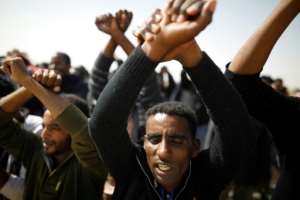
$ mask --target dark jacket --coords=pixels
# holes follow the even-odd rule
[[[141,90],[131,111],[131,116],[133,120],[133,124],[134,126],[132,132],[131,138],[133,142],[137,144],[141,144],[141,139],[144,135],[145,117],[145,111],[150,107],[162,101],[162,97],[159,90],[158,80],[154,72],[147,79],[144,84]],[[114,59],[105,55],[100,53],[97,58],[93,67],[91,77],[89,84],[89,88],[88,103],[92,111],[94,107],[99,96],[102,92],[108,81],[113,75],[115,73],[109,73],[110,68],[114,60]]]
[[[245,107],[238,94],[228,82],[220,71],[205,53],[203,60],[194,69],[186,69],[198,90],[210,116],[216,125],[217,134],[210,149],[202,152],[194,159],[190,163],[190,167],[182,181],[175,192],[175,199],[189,200],[192,199],[217,199],[221,191],[230,180],[242,178],[246,171],[251,170],[254,158],[256,137],[254,127]],[[153,177],[147,164],[144,149],[136,147],[131,143],[126,129],[127,117],[144,82],[153,72],[157,63],[147,58],[141,49],[137,48],[113,77],[104,89],[97,102],[94,112],[90,121],[90,127],[91,133],[106,165],[116,181],[116,186],[113,199],[143,200],[141,199],[149,200],[162,199],[157,188],[159,187]]]
[[[300,113],[300,100],[297,98],[289,97],[282,95],[266,84],[259,78],[259,74],[247,75],[234,74],[228,70],[225,72],[226,76],[238,90],[247,106],[251,115],[261,122],[268,128],[274,139],[274,143],[278,149],[282,162],[281,173],[273,197],[274,200],[293,200],[298,198],[298,190],[297,183],[300,177],[300,165],[297,158],[299,157],[299,141],[297,133],[299,133]]]
[[[43,148],[42,142],[40,137],[23,129],[6,113],[0,111],[0,145],[15,157],[21,160],[27,170],[25,182],[23,198],[26,200],[67,200],[65,199],[79,200],[100,199],[103,185],[106,176],[106,172],[88,133],[87,118],[74,106],[70,106],[59,116],[57,120],[63,128],[71,134],[72,142],[71,146],[73,151],[59,166],[54,169],[52,168],[51,159],[45,155]]]
[[[87,97],[88,91],[88,86],[79,76],[72,74],[69,74],[62,76],[61,93],[70,94],[74,94],[84,99],[88,98]]]

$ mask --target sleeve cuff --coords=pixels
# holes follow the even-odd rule
[[[101,68],[102,71],[104,71],[108,72],[110,68],[112,63],[114,60],[114,58],[106,56],[105,54],[101,53],[100,54],[96,60],[95,63],[95,67],[97,68]]]
[[[88,118],[74,105],[72,104],[66,108],[57,118],[56,120],[59,125],[64,129],[69,132],[70,135],[73,135],[80,132],[82,129],[86,127],[88,123]]]

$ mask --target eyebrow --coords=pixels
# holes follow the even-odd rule
[[[185,139],[188,137],[186,135],[180,134],[175,134],[177,133],[173,134],[167,135],[167,137],[174,138],[180,138]]]
[[[166,135],[168,136],[166,137],[171,138],[180,138],[185,139],[187,138],[186,134],[180,133],[170,133]],[[161,137],[162,135],[161,133],[155,132],[153,133],[149,133],[145,134],[144,138],[145,137],[147,138],[150,137]]]
[[[158,132],[154,132],[150,133],[146,133],[145,135],[146,137],[151,136],[161,136],[162,134]]]
[[[58,125],[60,124],[54,123],[51,124],[47,126],[50,127],[48,126],[52,127],[57,128],[62,128]],[[42,126],[45,127],[45,125],[46,124],[42,123]]]

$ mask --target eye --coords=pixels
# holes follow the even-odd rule
[[[47,126],[48,131],[59,131],[62,129],[57,125],[51,125]]]
[[[169,138],[169,142],[176,145],[180,145],[184,143],[186,139],[186,137],[184,136],[179,136],[175,135],[177,136],[170,136]]]
[[[179,138],[171,138],[170,141],[171,143],[176,144],[182,144],[183,142],[183,140]]]
[[[149,142],[153,144],[157,144],[160,143],[161,139],[161,135],[145,135],[145,137]]]

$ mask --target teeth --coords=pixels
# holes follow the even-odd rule
[[[158,164],[158,168],[162,171],[167,171],[171,169],[171,167],[166,164]]]
[[[53,143],[50,141],[43,141],[43,146],[45,147],[51,145]]]

